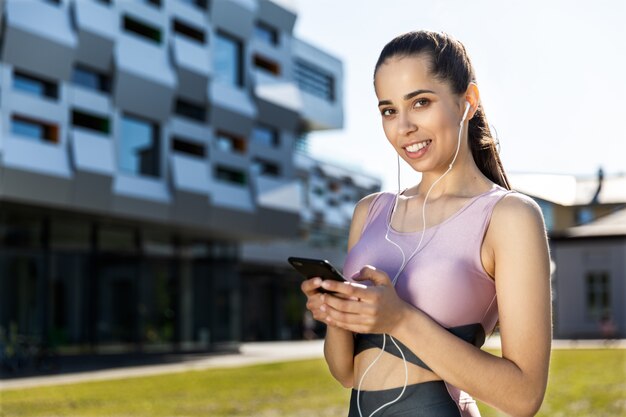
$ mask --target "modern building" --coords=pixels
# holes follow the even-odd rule
[[[96,351],[202,349],[243,339],[243,316],[248,313],[242,299],[242,276],[250,276],[249,268],[242,273],[242,243],[299,238],[303,226],[302,168],[295,163],[294,148],[307,131],[340,128],[343,124],[342,61],[292,35],[297,13],[288,0],[10,0],[0,3],[0,309],[0,338],[15,333],[74,351]]]
[[[557,337],[566,338],[601,338],[610,336],[626,339],[626,207],[586,224],[573,227],[551,237],[553,251],[552,255],[557,266],[555,271],[554,290],[556,295],[554,332]],[[612,330],[606,330],[607,324]]]

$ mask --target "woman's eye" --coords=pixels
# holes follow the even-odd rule
[[[429,104],[430,100],[429,100],[425,98],[418,98],[414,103],[414,108],[423,107]]]
[[[394,114],[394,110],[389,108],[386,108],[381,110],[381,115],[384,116],[392,116],[390,115]]]

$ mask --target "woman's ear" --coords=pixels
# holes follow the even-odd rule
[[[467,120],[471,119],[477,110],[480,103],[480,95],[478,87],[476,83],[471,82],[468,87],[465,94],[465,100],[470,103],[470,109],[468,113]]]

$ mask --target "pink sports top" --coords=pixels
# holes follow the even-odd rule
[[[468,342],[480,347],[484,343],[485,335],[492,331],[498,319],[495,283],[484,270],[481,260],[481,246],[495,206],[505,195],[512,192],[495,184],[490,190],[472,198],[459,210],[440,224],[427,228],[419,250],[409,261],[397,280],[395,287],[399,297],[424,312],[447,330]],[[360,239],[349,252],[342,272],[347,279],[359,273],[363,266],[370,265],[387,273],[391,280],[396,275],[402,263],[402,254],[397,247],[385,239],[395,199],[395,193],[383,192],[376,196],[370,205]],[[389,227],[388,238],[401,247],[407,258],[414,252],[423,231],[399,232]],[[355,355],[366,349],[382,346],[382,335],[369,335],[355,335]],[[399,343],[408,361],[424,368],[430,369],[419,357]],[[447,386],[458,403],[474,401],[470,397],[451,386]],[[400,356],[393,344],[387,344],[389,353]],[[428,205],[425,212],[428,217]]]

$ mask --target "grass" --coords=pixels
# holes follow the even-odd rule
[[[349,393],[331,378],[322,359],[228,369],[214,369],[156,376],[6,391],[0,393],[0,416],[110,416],[186,416],[264,416],[346,416]],[[553,350],[549,383],[545,401],[539,416],[561,416],[626,417],[626,350],[607,349],[603,350]],[[492,417],[505,415],[480,404],[483,417]]]

